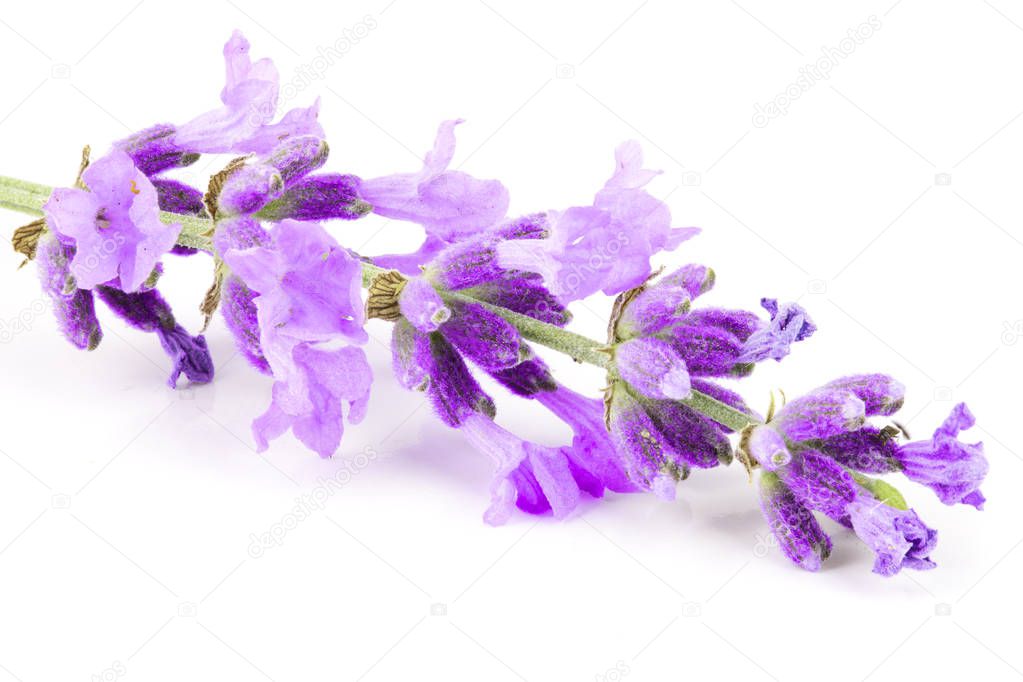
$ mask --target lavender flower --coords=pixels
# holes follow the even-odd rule
[[[676,482],[686,477],[692,468],[708,468],[731,461],[732,452],[727,429],[683,403],[694,388],[747,414],[753,414],[738,395],[701,377],[746,376],[752,369],[753,362],[787,354],[787,344],[807,337],[814,330],[804,311],[793,303],[785,307],[798,322],[780,325],[777,317],[768,323],[747,311],[711,308],[691,309],[691,302],[713,286],[713,272],[704,266],[688,265],[650,284],[644,284],[618,296],[608,339],[613,359],[608,394],[608,423],[631,479],[638,486],[672,500]],[[749,353],[750,341],[759,337],[765,341],[755,343],[772,351]],[[780,334],[776,330],[805,325],[803,334]]]
[[[951,414],[937,430],[930,441],[914,441],[901,446],[893,454],[899,468],[909,479],[927,486],[933,490],[944,504],[952,505],[958,503],[969,504],[981,510],[985,499],[979,488],[988,470],[988,463],[984,456],[982,443],[968,444],[957,440],[958,433],[973,426],[976,420],[965,404],[960,403],[954,407]]]
[[[93,294],[91,290],[81,289],[76,286],[69,267],[74,251],[74,247],[63,243],[53,234],[42,236],[38,244],[36,258],[40,279],[43,290],[51,300],[60,330],[67,340],[79,349],[92,350],[98,346],[102,338],[102,332],[95,310]]]
[[[79,288],[90,289],[105,283],[127,292],[135,292],[150,275],[162,255],[171,250],[181,229],[180,224],[165,224],[160,220],[156,188],[123,151],[115,150],[90,165],[81,176],[89,191],[75,188],[56,188],[44,207],[47,222],[56,234],[74,244],[74,253],[69,269]]]
[[[235,31],[225,46],[226,83],[221,95],[222,107],[209,111],[178,127],[172,136],[174,148],[190,152],[217,153],[267,153],[284,138],[302,135],[324,136],[322,128],[316,120],[319,106],[318,101],[308,108],[290,109],[277,123],[272,123],[278,105],[279,75],[271,60],[265,58],[252,63],[249,55],[250,45],[241,32]]]
[[[441,122],[432,150],[426,154],[422,170],[414,173],[395,174],[363,181],[358,191],[360,196],[374,208],[375,213],[389,218],[409,221],[421,224],[429,235],[445,242],[452,242],[496,224],[505,216],[509,201],[508,192],[501,183],[495,180],[480,180],[460,171],[448,169],[454,154],[455,146],[454,128],[463,121],[459,119]]]
[[[100,286],[96,291],[106,305],[130,325],[140,330],[157,334],[163,348],[174,364],[167,384],[174,388],[182,372],[192,382],[207,383],[213,380],[214,366],[205,339],[202,335],[192,336],[176,321],[169,306],[156,289],[148,289],[133,293],[127,293],[110,287]]]
[[[978,506],[984,501],[978,488],[988,468],[980,445],[963,444],[955,438],[960,430],[972,426],[974,420],[964,405],[957,406],[932,440],[898,445],[894,439],[900,430],[892,426],[879,429],[866,423],[869,417],[893,415],[903,403],[905,388],[886,374],[845,376],[786,404],[769,422],[744,434],[741,447],[748,464],[761,466],[769,475],[767,486],[791,508],[795,499],[805,510],[790,513],[805,520],[812,509],[851,527],[876,554],[875,573],[892,576],[902,568],[926,569],[935,566],[928,557],[936,542],[936,532],[926,526],[892,486],[857,472],[881,473],[901,470],[911,479],[932,487],[946,505],[961,502]],[[804,567],[815,569],[821,564],[803,551],[796,551],[789,536],[778,537],[790,558]],[[773,526],[775,517],[767,514]]]
[[[597,193],[591,206],[575,207],[548,214],[549,236],[537,241],[508,241],[497,245],[498,261],[504,268],[539,273],[548,289],[563,303],[584,298],[600,290],[611,296],[642,284],[650,272],[649,258],[658,251],[673,249],[699,232],[697,228],[670,228],[671,217],[668,206],[642,189],[658,172],[642,169],[642,152],[637,142],[627,142],[616,150],[617,169],[602,190]]]
[[[254,301],[257,312],[260,351],[274,377],[271,405],[265,414],[255,420],[252,427],[260,450],[266,449],[268,442],[290,428],[299,440],[325,458],[333,454],[341,440],[346,403],[348,421],[355,424],[364,417],[372,375],[364,351],[349,344],[364,344],[368,337],[362,327],[361,264],[317,224],[286,220],[274,226],[270,233],[271,244],[242,249],[228,248],[222,257],[249,290],[257,294]]]

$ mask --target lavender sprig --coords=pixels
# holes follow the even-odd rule
[[[13,245],[28,260],[37,259],[44,290],[53,300],[62,332],[75,347],[93,350],[103,337],[93,304],[96,296],[130,325],[154,333],[173,362],[170,383],[212,381],[215,369],[204,336],[187,333],[157,290],[164,255],[212,254],[217,275],[202,307],[208,318],[219,307],[238,346],[254,368],[273,377],[268,409],[252,423],[260,450],[288,430],[322,457],[337,452],[345,427],[365,418],[373,373],[362,349],[368,317],[393,321],[392,351],[396,378],[404,387],[425,392],[438,417],[496,463],[485,521],[502,524],[515,512],[569,516],[585,494],[648,492],[669,500],[692,471],[738,462],[758,481],[760,505],[784,554],[804,569],[818,570],[833,547],[814,514],[824,514],[851,528],[876,555],[874,572],[890,576],[905,568],[930,569],[937,536],[879,474],[898,473],[931,489],[946,504],[984,505],[980,486],[989,469],[981,445],[961,442],[958,434],[975,423],[966,405],[958,405],[930,440],[907,442],[898,425],[868,422],[893,416],[902,405],[905,387],[886,375],[866,374],[837,379],[760,417],[727,383],[747,377],[761,361],[780,361],[817,330],[807,311],[797,304],[762,298],[763,313],[703,305],[716,280],[710,267],[691,263],[661,277],[649,271],[653,254],[673,250],[700,230],[673,227],[669,208],[644,188],[658,173],[643,167],[640,145],[632,141],[618,147],[614,172],[589,204],[508,218],[509,193],[501,183],[450,169],[459,119],[443,122],[420,170],[364,180],[351,173],[320,172],[330,154],[317,118],[319,102],[275,116],[279,75],[270,60],[251,61],[248,41],[237,31],[224,47],[226,81],[219,106],[180,125],[160,123],[119,141],[92,165],[86,155],[73,188],[57,188],[0,176],[0,207],[39,217],[14,233]],[[353,254],[320,223],[359,219],[371,212],[420,225],[427,235],[419,250],[368,258]],[[572,428],[572,442],[556,448],[524,440],[496,423],[496,403],[476,379],[482,372],[518,397],[536,401]],[[535,343],[606,371],[605,400],[586,397],[561,384],[533,348]],[[569,304],[599,291],[616,298],[605,341],[571,332]],[[211,152],[235,155],[204,191],[164,175]]]

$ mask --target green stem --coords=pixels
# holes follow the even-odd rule
[[[611,355],[601,350],[606,345],[587,337],[535,319],[508,309],[490,304],[460,292],[441,292],[446,301],[478,304],[506,320],[518,329],[524,338],[567,355],[578,362],[583,362],[605,369],[611,369]],[[0,207],[36,216],[42,215],[42,208],[54,188],[0,175]],[[737,432],[759,422],[750,416],[694,389],[690,397],[681,401],[692,409]],[[160,211],[162,222],[182,224],[182,230],[178,238],[179,244],[213,253],[213,248],[210,236],[214,223],[209,219]],[[363,262],[363,285],[368,287],[376,276],[386,271],[370,263]]]

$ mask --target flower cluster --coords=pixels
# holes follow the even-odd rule
[[[226,80],[220,105],[182,124],[157,124],[119,141],[95,163],[85,162],[75,183],[38,199],[22,188],[6,204],[45,216],[15,233],[15,248],[34,259],[64,335],[77,348],[94,350],[102,338],[94,297],[134,328],[154,333],[173,364],[170,381],[211,382],[215,367],[204,337],[186,332],[157,288],[166,254],[212,256],[215,281],[201,307],[208,319],[218,308],[240,354],[269,378],[267,408],[251,425],[260,450],[288,431],[321,457],[337,453],[346,426],[362,421],[369,408],[373,373],[365,350],[368,318],[392,322],[392,371],[402,387],[422,392],[439,419],[495,463],[484,520],[500,525],[518,510],[562,518],[608,493],[650,493],[671,501],[691,471],[739,462],[758,479],[762,510],[785,555],[804,569],[817,570],[832,548],[815,515],[821,513],[850,528],[876,555],[875,572],[890,576],[903,568],[930,569],[937,536],[879,474],[899,473],[932,489],[943,503],[983,506],[980,486],[988,468],[981,445],[962,443],[958,433],[975,422],[966,405],[959,405],[930,440],[905,442],[902,427],[867,422],[893,415],[903,404],[905,388],[887,375],[867,374],[837,379],[760,417],[734,389],[761,362],[782,360],[817,328],[799,304],[761,298],[763,312],[702,305],[716,278],[710,267],[692,263],[663,275],[650,262],[700,232],[696,227],[673,227],[669,207],[645,189],[659,172],[644,168],[638,142],[619,145],[612,174],[589,203],[509,217],[509,193],[501,182],[451,169],[459,120],[443,121],[420,170],[364,179],[356,174],[324,171],[329,154],[316,103],[277,114],[279,78],[272,61],[250,59],[248,41],[237,31],[225,45]],[[547,446],[519,437],[497,421],[497,402],[479,382],[484,377],[516,398],[535,401],[571,428],[571,442]],[[342,225],[372,214],[419,226],[425,235],[420,246],[406,253],[367,256],[348,249]],[[593,341],[569,330],[570,305],[599,292],[615,298],[606,341]],[[586,395],[563,384],[537,352],[540,345],[606,372],[603,401],[596,383]],[[206,188],[193,187],[171,175],[209,154],[226,155]]]

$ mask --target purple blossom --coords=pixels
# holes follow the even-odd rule
[[[784,303],[780,305],[776,299],[763,298],[761,302],[762,307],[769,312],[771,319],[769,323],[760,327],[749,336],[745,342],[738,363],[755,363],[771,358],[779,361],[789,354],[791,345],[807,338],[816,331],[816,327],[804,309],[796,303]]]
[[[278,197],[260,209],[260,216],[268,220],[277,221],[290,218],[298,220],[309,221],[334,219],[351,220],[360,218],[372,211],[373,207],[360,199],[359,194],[360,179],[355,176],[330,173],[324,173],[304,177],[295,181]],[[393,267],[376,259],[376,263],[382,267]]]
[[[136,291],[149,276],[162,256],[171,250],[181,229],[180,224],[165,224],[160,219],[157,192],[153,185],[124,152],[115,149],[89,166],[81,177],[89,191],[73,188],[59,188],[54,190],[44,207],[47,222],[58,235],[74,244],[74,254],[69,268],[78,288],[91,289],[101,284],[107,284],[128,292]]]
[[[563,449],[548,447],[522,440],[501,427],[485,415],[475,414],[465,421],[461,431],[474,447],[493,459],[497,467],[491,487],[491,503],[484,515],[484,520],[491,525],[501,525],[507,521],[516,505],[530,513],[552,510],[555,517],[563,518],[578,505],[581,487],[577,475]]]
[[[279,74],[271,60],[263,58],[253,63],[249,55],[250,45],[241,32],[235,31],[223,50],[226,68],[226,82],[221,94],[222,107],[209,111],[178,127],[171,138],[174,149],[204,153],[267,153],[285,138],[302,135],[314,135],[323,139],[323,131],[316,119],[319,106],[318,101],[308,108],[291,109],[277,122],[272,124],[278,106]]]
[[[148,289],[133,293],[128,293],[109,287],[101,286],[96,289],[99,296],[107,306],[132,327],[143,331],[157,334],[162,347],[173,362],[173,368],[167,384],[175,388],[182,372],[193,383],[206,383],[212,381],[214,374],[214,365],[203,335],[192,336],[176,321],[170,307],[156,289]]]
[[[648,398],[668,400],[678,400],[688,397],[691,392],[691,382],[685,361],[670,342],[654,337],[645,337],[628,340],[616,347],[614,356],[615,366],[622,378],[638,391]]]
[[[657,173],[642,168],[642,152],[637,142],[625,142],[616,151],[616,170],[590,206],[575,207],[549,214],[549,234],[545,239],[505,241],[497,246],[498,261],[504,268],[539,273],[550,291],[564,303],[584,298],[600,290],[610,296],[639,285],[649,276],[650,256],[662,250],[671,250],[700,231],[696,228],[672,228],[668,206],[642,189]]]
[[[238,349],[254,368],[265,374],[273,374],[263,352],[260,341],[261,334],[255,300],[258,295],[234,273],[228,273],[224,280],[219,308]],[[213,237],[214,247],[222,255],[230,250],[240,250],[258,247],[270,247],[272,242],[270,234],[251,216],[236,216],[217,221],[216,230]]]
[[[392,334],[392,357],[395,374],[401,384],[407,389],[424,391],[438,418],[449,427],[460,428],[470,416],[480,414],[492,418],[496,411],[492,398],[483,391],[460,355],[441,332],[424,333],[416,329],[404,317],[395,322]]]
[[[429,332],[436,331],[445,322],[451,318],[451,310],[445,305],[437,291],[425,278],[411,278],[406,284],[399,296],[399,305],[401,313],[415,328],[423,332]]]
[[[93,350],[98,346],[103,335],[95,310],[93,291],[76,287],[69,268],[74,249],[51,234],[42,236],[38,244],[36,258],[40,280],[44,293],[50,298],[60,331],[71,344],[80,349]]]
[[[462,120],[447,120],[440,125],[432,150],[426,154],[422,169],[413,173],[401,173],[362,181],[358,189],[360,197],[370,204],[376,214],[389,218],[414,222],[423,226],[428,235],[446,242],[451,242],[480,231],[498,223],[505,216],[509,201],[508,192],[498,180],[479,180],[461,171],[448,169],[454,155],[455,145],[454,129]]]
[[[743,438],[742,449],[771,477],[808,513],[816,510],[852,528],[877,555],[874,572],[891,576],[903,568],[926,569],[935,566],[928,557],[936,542],[936,532],[926,526],[892,486],[855,472],[887,473],[901,470],[908,478],[932,488],[946,505],[961,502],[979,507],[984,502],[979,487],[988,469],[980,444],[964,444],[957,439],[959,431],[973,425],[974,420],[965,405],[958,405],[931,440],[899,445],[895,439],[901,430],[893,427],[878,428],[867,423],[867,417],[890,416],[902,406],[905,390],[902,384],[882,373],[842,377],[784,405],[769,423],[755,428]],[[820,564],[803,551],[785,553],[802,566],[814,568]],[[765,513],[773,526],[775,519],[765,506]],[[783,544],[790,539],[778,537]]]
[[[680,402],[664,400],[651,400],[633,395],[629,389],[619,384],[613,387],[610,408],[610,430],[618,448],[620,458],[631,481],[640,488],[658,493],[667,499],[674,499],[674,483],[687,477],[691,468],[709,468],[731,461],[732,449],[724,429],[711,420]]]
[[[936,564],[928,557],[937,543],[937,532],[924,524],[913,510],[901,510],[879,501],[867,491],[860,487],[854,500],[846,508],[851,526],[861,540],[874,551],[876,557],[873,572],[886,576],[896,575],[903,567],[923,570],[934,568]]]
[[[364,414],[372,377],[365,353],[349,344],[363,344],[368,338],[362,326],[364,313],[361,297],[361,267],[358,260],[342,247],[319,225],[288,220],[275,225],[270,233],[271,245],[224,251],[224,260],[254,294],[260,335],[260,349],[274,377],[271,407],[252,424],[259,449],[289,428],[306,445],[326,458],[338,448],[343,431],[344,407],[347,403],[347,421],[357,424]]]
[[[766,472],[760,478],[760,499],[762,512],[767,520],[772,533],[777,540],[782,551],[789,559],[806,570],[817,571],[830,554],[832,547],[831,540],[824,532],[810,510],[806,508],[776,475]]]
[[[954,407],[950,415],[935,432],[931,440],[910,442],[898,448],[893,456],[903,472],[907,477],[932,489],[944,504],[952,505],[957,503],[970,504],[981,510],[985,499],[978,488],[988,472],[988,463],[983,453],[983,443],[968,444],[958,440],[958,433],[973,426],[976,420],[965,404],[960,403]]]
[[[786,354],[790,344],[808,337],[815,330],[802,308],[794,304],[784,304],[780,307],[791,324],[782,325],[777,305],[767,306],[775,318],[766,322],[750,311],[715,308],[692,308],[692,301],[711,289],[714,283],[714,272],[702,265],[688,265],[651,283],[646,283],[620,297],[613,333],[615,340],[625,342],[620,348],[638,339],[658,339],[660,345],[667,344],[682,361],[690,377],[744,376],[752,372],[753,364],[771,357],[778,359]],[[767,349],[752,352],[753,346]]]

